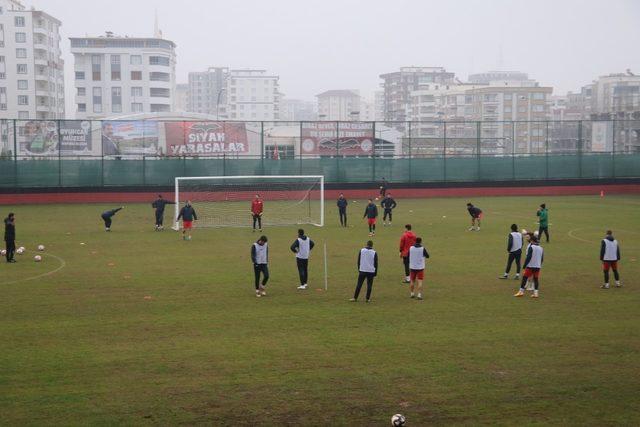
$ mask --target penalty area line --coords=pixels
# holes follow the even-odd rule
[[[30,281],[38,279],[52,275],[58,272],[66,267],[66,262],[64,259],[53,254],[45,253],[41,253],[41,255],[54,258],[61,264],[56,269],[34,276],[15,280],[6,282],[1,282],[0,285],[7,285],[26,281]],[[31,251],[27,251],[25,252],[38,253]]]

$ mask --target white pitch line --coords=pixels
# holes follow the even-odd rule
[[[574,232],[582,229],[586,227],[580,227],[582,228],[577,228],[570,230],[567,234],[569,237],[582,242],[591,244],[596,243],[598,242],[596,241],[594,241],[583,239],[574,235],[573,232]]]
[[[56,259],[60,262],[60,266],[53,270],[39,275],[12,281],[0,283],[0,285],[5,285],[12,284],[20,282],[35,280],[41,278],[49,276],[56,273],[66,267],[66,261],[63,259],[55,255],[47,253],[42,253],[42,255],[52,257]],[[31,251],[25,251],[28,252],[33,252]]]

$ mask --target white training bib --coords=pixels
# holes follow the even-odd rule
[[[298,238],[298,250],[296,254],[296,258],[303,259],[308,259],[310,254],[310,240],[308,237],[305,239]]]
[[[420,246],[412,246],[409,250],[409,262],[411,270],[424,270],[425,266],[424,247]]]
[[[510,249],[509,248],[509,252],[514,252],[518,250],[522,249],[523,243],[523,238],[521,233],[519,232],[511,232],[512,240],[512,245]]]
[[[532,252],[531,257],[531,258],[527,267],[532,268],[541,268],[543,253],[543,248],[538,245],[531,245],[530,248]]]
[[[607,239],[602,239],[605,244],[605,251],[603,259],[605,261],[617,261],[618,244],[617,240],[615,240],[611,241]]]
[[[359,271],[369,273],[375,273],[376,269],[375,268],[375,257],[376,253],[374,249],[364,248],[360,252],[360,260]]]
[[[265,243],[262,246],[257,243],[254,243],[254,245],[256,253],[256,264],[267,264],[268,262],[268,252],[267,243]]]

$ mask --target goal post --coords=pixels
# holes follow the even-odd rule
[[[306,224],[324,227],[324,175],[246,175],[244,176],[217,176],[175,177],[175,201],[174,229],[179,230],[178,215],[185,202],[189,199],[195,210],[198,218],[197,227],[251,227],[253,223],[251,211],[251,202],[258,196],[263,202],[262,226],[293,225],[301,225]]]

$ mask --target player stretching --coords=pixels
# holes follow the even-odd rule
[[[251,212],[253,220],[253,232],[257,231],[256,230],[256,223],[258,224],[258,228],[261,233],[262,229],[262,222],[263,206],[264,208],[263,202],[258,194],[256,194],[254,199],[251,205]]]
[[[542,237],[542,233],[544,232],[546,238],[546,242],[549,242],[548,219],[548,211],[545,203],[542,203],[536,214],[539,218],[539,228],[538,233],[540,240]]]
[[[256,297],[267,296],[265,288],[269,279],[268,262],[268,246],[267,242],[268,240],[266,236],[262,236],[252,245],[251,252],[251,258],[253,263],[254,269],[255,283]],[[262,272],[262,283],[260,283],[260,276]]]
[[[5,229],[4,238],[6,245],[6,261],[9,263],[15,263],[14,255],[16,250],[15,243],[16,234],[15,233],[15,217],[14,213],[9,213],[8,217],[4,219]]]
[[[422,239],[417,236],[414,247],[413,245],[409,250],[410,266],[410,278],[411,282],[410,287],[410,297],[415,298],[414,292],[417,287],[417,299],[422,301],[422,288],[424,277],[425,263],[425,259],[430,257],[427,251],[422,245]]]
[[[520,278],[521,262],[521,258],[523,242],[522,234],[518,231],[518,227],[516,224],[512,224],[510,233],[508,239],[507,249],[508,253],[508,259],[504,275],[498,278],[501,279],[507,279],[513,262],[515,261],[516,265],[516,274],[513,280],[517,280]]]
[[[481,209],[477,207],[470,203],[467,203],[467,209],[471,217],[471,226],[468,231],[480,231],[481,220],[483,216],[483,213]]]
[[[388,225],[392,225],[392,210],[396,208],[397,204],[393,198],[391,197],[391,193],[387,193],[381,202],[381,206],[384,210],[383,221],[383,225],[386,226],[387,224],[386,220],[388,216],[389,220]]]
[[[617,264],[620,259],[620,249],[617,240],[613,237],[611,229],[606,232],[606,237],[602,240],[600,254],[600,259],[603,263],[604,283],[601,287],[604,289],[610,289],[609,280],[609,270],[612,269],[614,274],[615,284],[616,287],[622,287]]]
[[[162,195],[158,194],[158,199],[153,202],[152,206],[155,210],[155,231],[160,231],[164,229],[163,225],[164,213],[165,208],[167,204],[175,204],[175,202],[168,201],[164,199]]]
[[[369,229],[369,236],[375,236],[376,223],[378,214],[377,206],[373,203],[372,199],[368,199],[368,204],[365,208],[365,210],[363,218],[367,218]]]
[[[191,231],[193,227],[193,221],[198,220],[197,215],[195,210],[191,204],[189,200],[187,200],[185,206],[182,207],[177,218],[179,222],[181,218],[183,222],[183,229],[182,233],[183,235],[183,240],[191,240]]]
[[[531,243],[527,251],[526,259],[524,265],[524,271],[519,291],[513,296],[520,297],[524,296],[525,288],[528,278],[532,277],[534,284],[534,292],[532,296],[534,298],[539,298],[539,276],[543,261],[544,260],[543,249],[539,244],[538,238],[535,236],[531,236]]]
[[[373,242],[368,240],[366,247],[360,250],[357,263],[359,273],[355,290],[354,297],[349,301],[356,302],[359,296],[360,291],[365,280],[367,281],[366,303],[370,302],[372,289],[374,278],[377,274],[378,266],[378,257],[376,252],[373,248]]]
[[[101,218],[103,219],[105,226],[105,231],[109,232],[112,230],[110,230],[112,223],[112,218],[116,213],[124,208],[125,207],[121,207],[115,209],[109,210],[102,213]]]
[[[340,222],[341,226],[346,227],[347,227],[347,210],[348,202],[347,200],[341,192],[337,201],[337,205],[339,212]]]
[[[416,240],[416,235],[412,232],[412,228],[411,224],[406,224],[405,227],[406,230],[401,237],[399,246],[400,256],[403,260],[405,275],[404,283],[410,283],[410,266],[409,251],[411,247],[415,244]]]
[[[296,260],[300,281],[300,286],[296,289],[302,290],[307,290],[308,270],[308,262],[311,251],[315,245],[313,241],[305,235],[303,229],[298,229],[298,236],[291,246],[290,250],[296,254]]]

